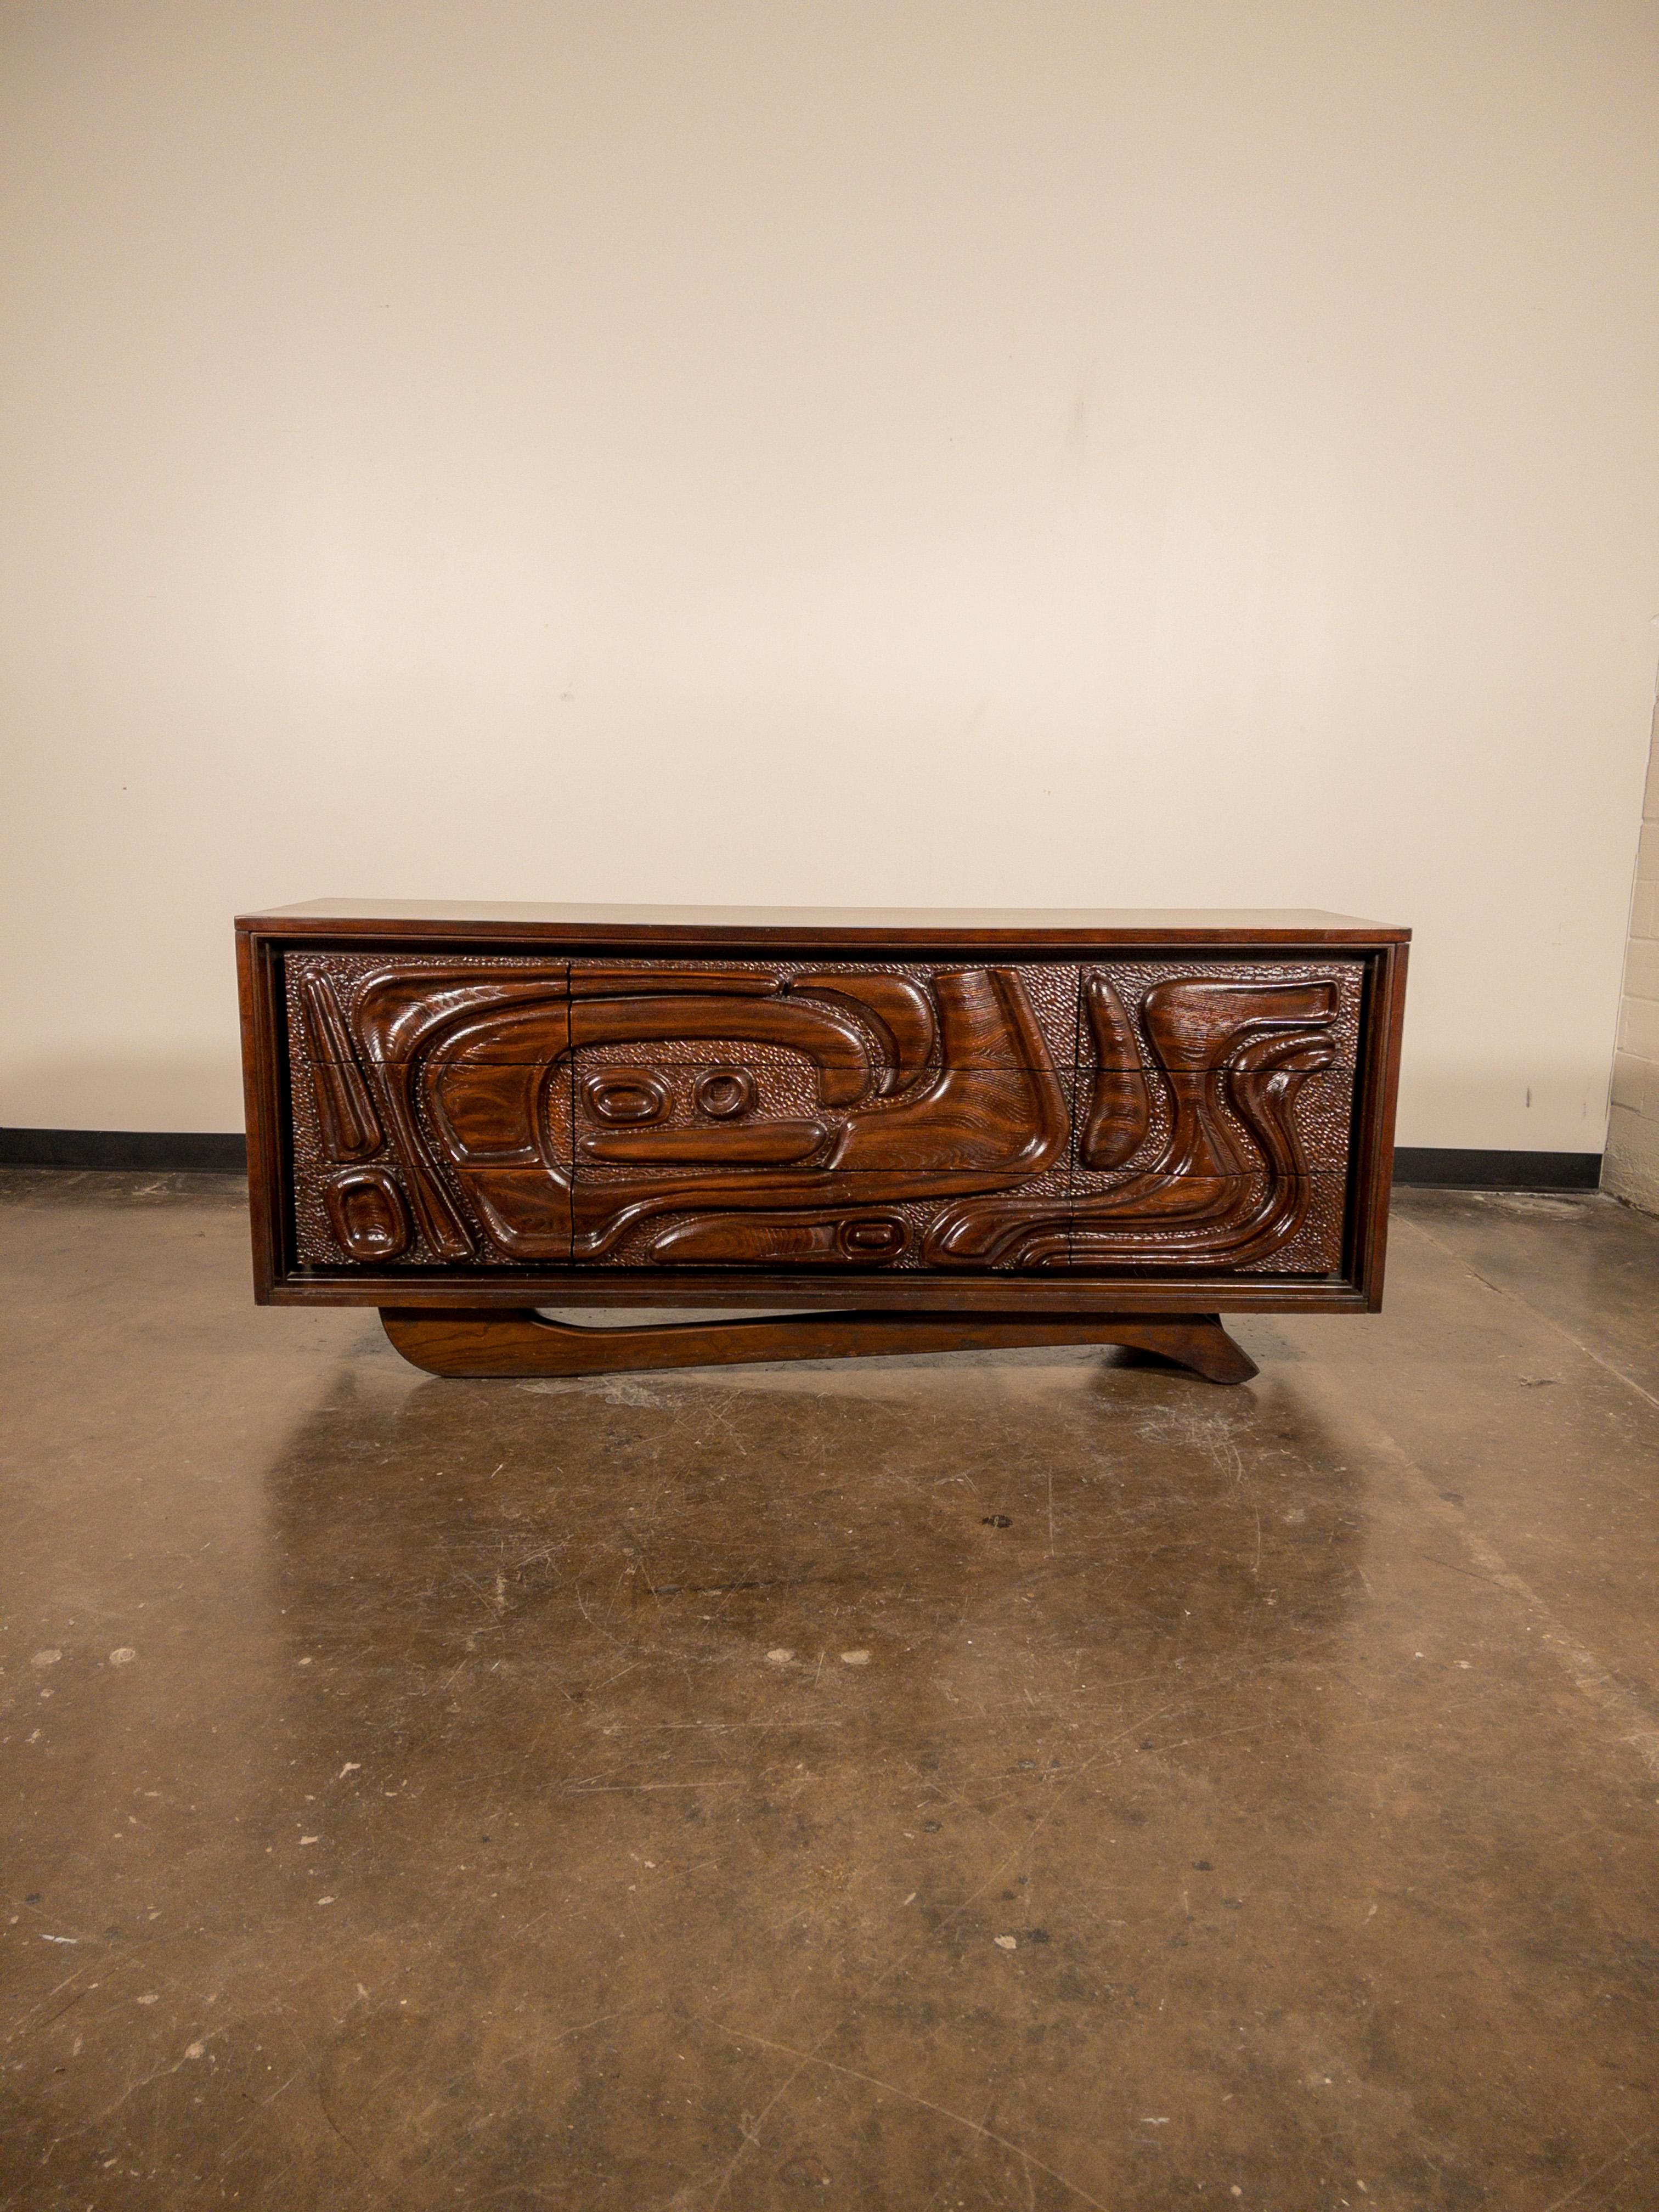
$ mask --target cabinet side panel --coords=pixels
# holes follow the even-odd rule
[[[1408,945],[1396,942],[1375,954],[1369,979],[1364,1049],[1355,1118],[1355,1153],[1350,1200],[1352,1218],[1350,1266],[1353,1279],[1371,1312],[1382,1309],[1394,1162],[1395,1122],[1403,1036]]]
[[[286,1272],[284,1171],[288,1137],[277,1036],[280,1018],[277,994],[279,957],[268,945],[248,931],[237,932],[238,988],[247,1152],[247,1173],[255,1302],[270,1304],[274,1285]]]

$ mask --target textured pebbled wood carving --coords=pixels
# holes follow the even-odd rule
[[[1075,1172],[1063,1212],[1030,1196],[964,1201],[935,1225],[932,1242],[941,1260],[1018,1267],[1258,1266],[1296,1241],[1314,1207],[1316,1171],[1297,1109],[1307,1080],[1338,1066],[1342,986],[1339,977],[1175,974],[1142,984],[1135,1020],[1124,1000],[1128,975],[1097,968],[1083,977],[1083,1006],[1094,1063],[1085,1091],[1079,1093]],[[1352,1060],[1337,1090],[1339,1118],[1322,1117],[1320,1165],[1334,1173],[1344,1156],[1352,1098]]]
[[[1003,965],[571,960],[306,952],[285,960],[297,1255],[308,1266],[765,1267],[1334,1273],[1340,1266],[1362,973],[1358,960],[1047,963]]]

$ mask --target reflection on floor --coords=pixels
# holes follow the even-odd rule
[[[4,1756],[9,1790],[0,2205],[50,2208],[544,2207],[750,2212],[811,2203],[924,2212],[1227,2206],[1649,2212],[1659,2200],[1659,1662],[1654,1572],[1659,1446],[1659,1225],[1600,1199],[1402,1194],[1382,1317],[1237,1322],[1263,1376],[1237,1391],[1080,1350],[517,1384],[428,1381],[389,1352],[372,1312],[254,1310],[240,1185],[228,1179],[9,1172],[1,1180],[7,1318]]]

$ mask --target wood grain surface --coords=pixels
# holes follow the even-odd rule
[[[258,1294],[266,1299],[414,1305],[677,1302],[845,1304],[886,1309],[1066,1310],[1068,1290],[1127,1313],[1292,1304],[1363,1311],[1380,1298],[1406,933],[1322,915],[837,919],[843,944],[734,957],[731,939],[832,928],[831,918],[722,909],[689,921],[638,921],[661,951],[595,950],[622,910],[489,909],[536,941],[512,945],[457,909],[338,911],[325,906],[240,924]],[[1027,932],[1017,950],[946,957],[924,948],[974,927],[990,939]]]

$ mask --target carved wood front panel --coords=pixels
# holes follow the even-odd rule
[[[296,1257],[308,1266],[705,1267],[1332,1273],[1340,1269],[1364,970],[1359,959],[933,963],[606,961],[301,952],[285,959]]]

